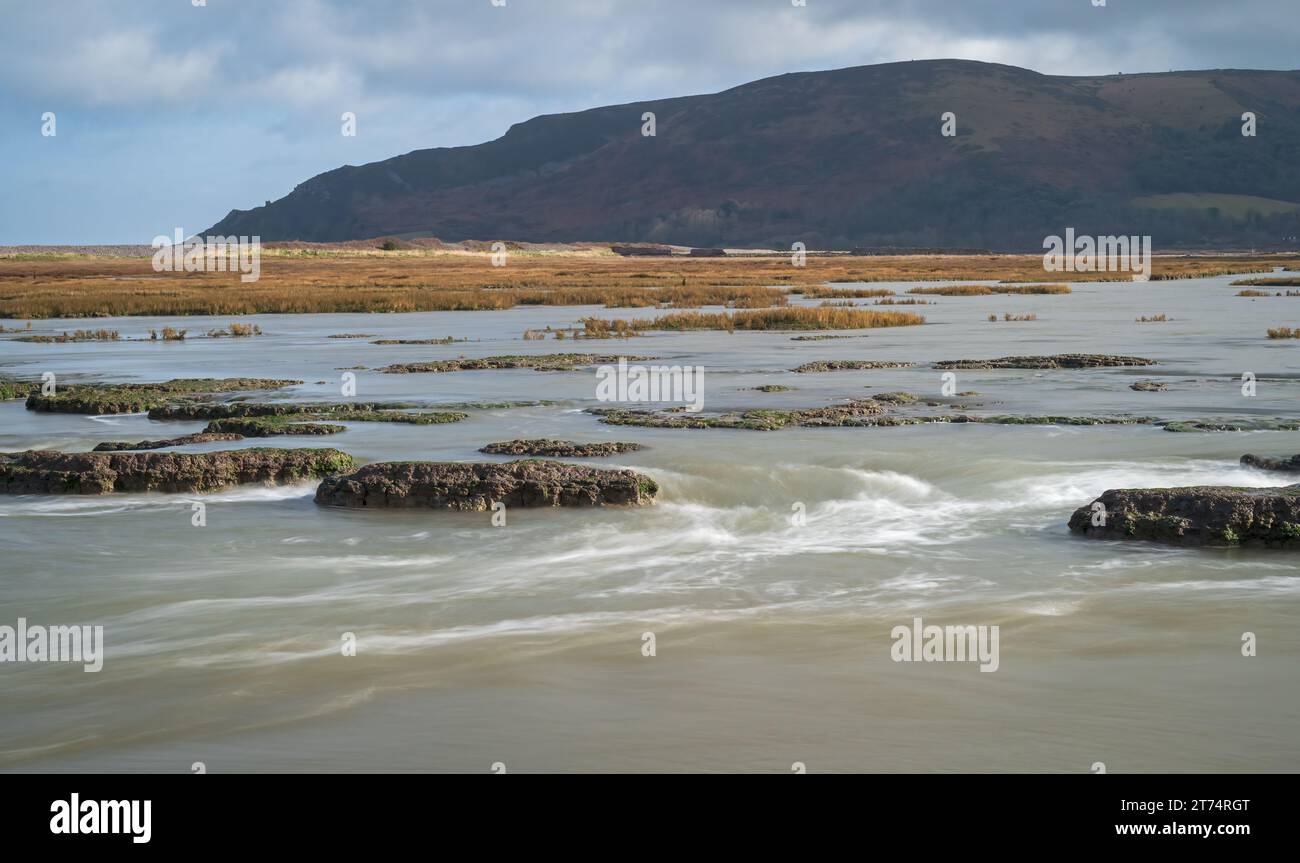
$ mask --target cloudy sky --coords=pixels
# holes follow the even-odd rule
[[[534,115],[644,99],[715,91],[773,74],[903,60],[953,57],[1014,64],[1057,75],[1219,68],[1293,69],[1299,66],[1300,0],[1108,0],[1102,9],[1091,0],[808,0],[802,8],[787,0],[503,0],[314,0],[172,0],[0,0],[0,244],[149,242],[154,235],[203,230],[235,207],[245,209],[282,196],[307,177],[343,164],[361,164],[421,148],[479,143]],[[340,115],[347,110],[357,115],[357,136],[340,135]],[[56,136],[41,135],[44,113],[55,113]]]

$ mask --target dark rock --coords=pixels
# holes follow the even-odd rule
[[[204,432],[179,437],[171,439],[147,440],[136,442],[124,442],[120,441],[104,442],[95,446],[93,452],[99,452],[154,450],[169,447],[213,442],[224,441],[236,441],[244,439],[244,435],[235,433],[208,433]]]
[[[1117,489],[1105,491],[1094,503],[1077,509],[1069,520],[1070,531],[1094,538],[1147,540],[1188,546],[1211,545],[1258,545],[1283,548],[1300,548],[1300,485],[1269,488],[1199,487],[1153,489]],[[1104,519],[1093,509],[1099,504],[1104,508]],[[1095,518],[1103,523],[1093,525]]]
[[[437,373],[470,370],[526,368],[539,371],[566,371],[593,365],[616,364],[621,358],[630,362],[650,360],[655,358],[639,356],[626,356],[574,353],[533,355],[503,355],[475,358],[460,358],[436,361],[390,365],[379,369],[382,373],[395,374],[432,372]]]
[[[210,421],[203,432],[210,434],[236,434],[248,437],[266,437],[288,435],[326,435],[340,433],[347,429],[343,425],[293,421],[290,417],[251,417],[219,419]]]
[[[603,457],[641,449],[641,444],[628,442],[597,442],[585,443],[548,439],[520,440],[492,443],[481,448],[480,452],[497,455],[560,457]]]
[[[935,368],[942,369],[1045,369],[1141,366],[1156,365],[1156,361],[1138,357],[1115,355],[1087,354],[1062,354],[1045,356],[1015,356],[984,360],[963,360],[943,361],[935,363]]]
[[[315,497],[317,504],[359,508],[427,508],[485,512],[497,501],[508,507],[589,506],[650,504],[659,488],[651,478],[630,470],[612,470],[541,460],[523,460],[505,463],[390,462],[370,464],[348,474],[329,477],[319,486]]]
[[[411,403],[402,402],[384,403],[324,403],[302,402],[259,402],[245,401],[223,402],[177,401],[149,410],[149,418],[153,420],[206,420],[242,417],[284,416],[306,414],[321,415],[348,412],[367,412],[414,407]]]
[[[1162,392],[1168,389],[1167,383],[1160,381],[1156,381],[1144,380],[1135,382],[1130,385],[1130,389],[1137,391],[1152,392]]]
[[[820,361],[807,363],[797,367],[791,371],[798,373],[827,372],[832,371],[855,370],[897,369],[914,367],[915,363],[884,361],[850,360],[834,360],[830,361]]]
[[[1300,455],[1294,455],[1284,458],[1274,458],[1258,456],[1251,454],[1241,456],[1240,463],[1244,466],[1260,470],[1290,472],[1300,472]]]
[[[0,455],[0,492],[14,494],[102,494],[114,492],[194,492],[209,491],[247,483],[286,483],[335,473],[353,467],[352,457],[335,449],[244,449],[206,453],[65,453],[50,451],[31,451]]]

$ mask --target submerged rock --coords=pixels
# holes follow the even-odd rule
[[[522,460],[505,463],[391,462],[369,464],[353,472],[327,478],[317,489],[315,500],[321,505],[361,508],[426,508],[483,512],[498,502],[510,507],[642,505],[651,503],[659,488],[651,478],[630,470],[612,470],[541,460]]]
[[[403,402],[378,403],[248,402],[175,402],[150,410],[149,417],[155,420],[201,419],[220,420],[255,418],[275,418],[282,422],[306,422],[314,420],[331,420],[355,422],[384,422],[423,425],[460,422],[468,417],[460,408],[502,408],[538,404],[537,402],[438,405],[439,410],[408,410],[422,405]]]
[[[219,419],[210,421],[203,431],[209,434],[236,434],[248,437],[265,437],[287,435],[326,435],[340,433],[346,430],[345,426],[339,425],[297,421],[296,417],[273,416],[275,417],[250,417]]]
[[[1211,545],[1249,545],[1300,549],[1300,485],[1270,488],[1200,487],[1108,490],[1092,503],[1075,511],[1069,521],[1069,530],[1093,538],[1146,540],[1188,546]]]
[[[566,371],[594,365],[616,364],[621,359],[631,362],[652,360],[654,357],[591,354],[583,353],[561,353],[557,354],[522,355],[501,355],[477,358],[460,358],[427,362],[396,364],[377,369],[383,373],[394,374],[417,373],[438,373],[468,370],[525,368],[540,371]]]
[[[1289,431],[1300,430],[1300,420],[1269,419],[1261,418],[1249,418],[1245,419],[1205,419],[1158,422],[1166,431],[1178,433],[1264,431]]]
[[[264,402],[242,401],[223,402],[175,401],[148,411],[151,420],[210,420],[243,417],[263,417],[309,415],[314,416],[353,414],[369,414],[409,408],[418,406],[407,402],[346,403],[312,402]]]
[[[592,408],[587,411],[598,416],[603,424],[664,428],[684,428],[699,429],[710,428],[772,431],[791,426],[815,427],[860,425],[885,413],[885,407],[872,399],[858,399],[841,405],[795,410],[754,409],[728,413],[710,414],[614,408]]]
[[[603,424],[663,428],[706,429],[736,429],[773,431],[789,427],[891,427],[930,424],[1049,425],[1078,426],[1151,424],[1156,421],[1154,417],[1125,415],[1091,416],[994,415],[916,413],[906,414],[888,413],[889,407],[907,407],[906,393],[884,393],[870,399],[853,400],[845,404],[818,408],[791,410],[754,409],[727,413],[708,414],[626,409],[592,408],[587,411],[598,416]]]
[[[259,448],[201,453],[65,453],[50,451],[30,451],[0,455],[0,492],[14,494],[103,494],[115,492],[204,492],[247,483],[286,483],[335,473],[353,467],[352,457],[336,449],[263,449]]]
[[[1137,391],[1152,392],[1162,392],[1168,390],[1168,385],[1164,382],[1160,381],[1142,380],[1130,384],[1130,389]]]
[[[1046,369],[1145,366],[1158,364],[1154,360],[1138,357],[1118,355],[1090,354],[1061,354],[1044,356],[1014,356],[983,360],[960,360],[942,361],[935,363],[935,368],[942,369]]]
[[[1251,454],[1241,456],[1240,463],[1245,466],[1261,470],[1288,472],[1300,472],[1300,455],[1294,455],[1284,458],[1274,458],[1258,456]]]
[[[93,452],[133,451],[150,450],[178,446],[223,441],[236,441],[244,439],[244,435],[236,433],[214,433],[201,432],[171,439],[149,440],[134,442],[113,441],[100,443],[94,447]]]
[[[585,443],[548,439],[521,439],[503,442],[491,443],[481,448],[479,452],[501,455],[521,455],[555,457],[603,457],[641,449],[640,443],[624,442],[597,442]]]
[[[825,361],[808,362],[791,370],[796,373],[808,373],[853,370],[901,369],[914,367],[915,363],[905,362],[861,360],[831,360]]]

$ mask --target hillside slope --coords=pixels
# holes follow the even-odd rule
[[[942,59],[777,76],[716,93],[543,116],[515,125],[499,139],[475,146],[421,150],[359,167],[346,166],[311,178],[279,201],[248,211],[234,210],[206,233],[259,235],[265,240],[332,241],[394,235],[537,241],[618,240],[710,245],[784,247],[799,239],[812,248],[895,245],[1038,249],[1044,236],[1073,225],[1080,233],[1149,233],[1158,245],[1273,244],[1300,232],[1300,187],[1300,72],[1222,70],[1096,77],[1053,77],[1010,66]],[[1214,207],[1215,195],[1268,199],[1259,210]],[[1258,136],[1241,136],[1241,114],[1249,110],[1258,116]],[[956,113],[958,136],[941,136],[941,115]],[[657,135],[642,136],[642,114],[656,113]]]

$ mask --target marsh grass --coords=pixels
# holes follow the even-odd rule
[[[236,323],[231,322],[226,329],[215,329],[207,331],[207,336],[213,338],[262,336],[263,332],[259,325],[253,324],[252,325]]]
[[[1230,286],[1269,287],[1300,287],[1300,276],[1286,276],[1282,277],[1257,278],[1237,280],[1232,282]]]
[[[895,296],[895,291],[891,289],[877,288],[844,288],[825,286],[808,286],[801,289],[802,295],[807,299],[836,298],[848,299],[857,298],[873,298]]]
[[[595,333],[594,337],[607,337],[604,333],[619,335],[640,330],[667,331],[706,330],[730,331],[741,330],[824,330],[857,329],[918,325],[925,323],[925,317],[913,313],[876,311],[862,308],[787,307],[779,309],[741,311],[724,313],[681,312],[644,320],[636,320],[584,318],[582,322],[588,333]]]
[[[1271,328],[1267,330],[1267,335],[1269,339],[1295,339],[1300,338],[1300,329],[1289,327],[1280,327],[1278,328]]]
[[[1135,322],[1143,323],[1156,322],[1165,322],[1169,320],[1164,313],[1150,316],[1141,316],[1135,319]]]
[[[116,341],[120,339],[120,333],[115,330],[77,330],[71,333],[65,331],[57,335],[27,335],[15,338],[14,341],[40,343],[64,343],[98,341]]]
[[[999,285],[951,285],[932,287],[918,287],[909,289],[908,294],[955,296],[981,296],[999,294],[1025,295],[1030,294],[1067,294],[1072,292],[1068,285],[1060,284],[1026,285]]]
[[[832,282],[940,282],[974,280],[1030,283],[1042,279],[1042,258],[1037,255],[848,257],[809,257],[806,267],[791,267],[786,257],[647,259],[588,254],[516,254],[505,267],[492,267],[487,254],[446,254],[344,250],[299,252],[264,248],[260,280],[243,284],[238,273],[154,273],[149,257],[78,256],[0,256],[0,318],[32,318],[150,315],[239,316],[266,313],[398,312],[507,309],[520,305],[601,305],[607,308],[728,306],[736,309],[784,307],[789,291],[810,287],[819,298],[851,298],[835,291],[861,295],[873,289],[829,287]],[[1152,278],[1189,278],[1212,274],[1266,272],[1276,265],[1300,264],[1299,256],[1157,257]],[[1053,274],[1074,281],[1093,281],[1110,274]],[[1014,292],[1013,284],[987,287],[989,293]],[[1026,284],[1026,293],[1044,293],[1040,285]]]

